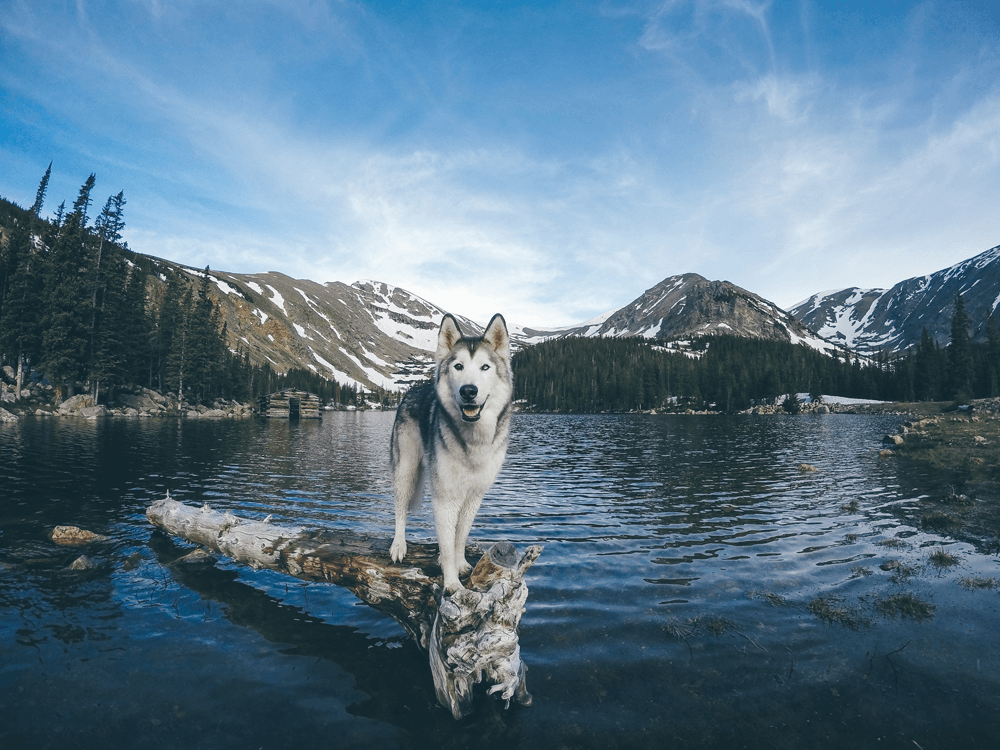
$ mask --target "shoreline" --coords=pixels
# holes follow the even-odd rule
[[[883,453],[902,463],[931,492],[921,495],[907,513],[916,525],[968,542],[987,552],[1000,554],[1000,398],[973,401],[969,410],[927,411],[901,424],[895,435],[886,436],[885,442],[893,444]]]
[[[19,399],[13,394],[13,386],[4,385],[4,389],[0,395],[0,422],[14,422],[25,416],[50,417],[71,417],[91,419],[106,417],[145,418],[232,418],[239,419],[253,416],[258,412],[252,404],[223,399],[214,399],[211,405],[181,403],[173,392],[162,394],[154,390],[140,386],[124,386],[117,389],[111,403],[95,403],[90,393],[80,393],[70,397],[58,404],[54,400],[54,387],[32,382],[23,388]]]

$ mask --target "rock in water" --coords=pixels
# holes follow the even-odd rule
[[[95,541],[102,541],[108,538],[74,526],[58,526],[53,529],[49,536],[54,543],[64,546],[73,546],[85,544]]]
[[[82,555],[69,566],[70,570],[75,570],[80,571],[93,569],[95,566],[92,560],[85,555]]]

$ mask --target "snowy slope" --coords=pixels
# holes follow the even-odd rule
[[[245,274],[210,271],[211,294],[221,307],[231,349],[246,351],[255,363],[269,362],[280,372],[292,367],[302,367],[347,384],[398,390],[431,377],[438,328],[445,311],[432,303],[399,287],[373,280],[362,280],[349,285],[338,282],[324,283],[293,279],[276,272]],[[835,346],[812,333],[796,319],[760,297],[724,281],[709,281],[695,273],[667,278],[628,305],[574,326],[551,328],[528,327],[508,321],[514,349],[565,336],[643,337],[664,344],[719,333],[803,343],[835,356],[839,353]],[[156,263],[176,269],[196,283],[205,272],[154,259]],[[464,333],[481,334],[485,323],[456,316]],[[156,273],[156,282],[162,286],[162,273]]]
[[[956,296],[961,293],[967,311],[973,320],[975,340],[982,340],[984,336],[983,324],[989,314],[995,313],[1000,301],[1000,245],[963,262],[929,275],[907,279],[887,290],[879,289],[866,290],[855,288],[817,294],[792,307],[789,312],[807,326],[823,336],[866,355],[880,351],[901,352],[918,345],[924,327],[939,345],[946,345],[950,338],[950,327]]]
[[[842,353],[839,346],[818,336],[788,313],[760,297],[727,281],[710,281],[697,274],[684,274],[667,278],[624,307],[575,326],[550,330],[526,329],[531,335],[530,342],[568,336],[642,337],[659,341],[676,341],[717,334],[724,334],[801,343],[831,355]]]

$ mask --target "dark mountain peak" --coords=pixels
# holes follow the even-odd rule
[[[716,334],[727,334],[762,339],[807,343],[824,350],[832,349],[793,317],[770,302],[728,281],[710,280],[698,274],[690,273],[668,277],[647,291],[637,299],[612,315],[592,335],[621,336],[639,336],[664,340],[676,340]]]
[[[855,287],[817,294],[791,308],[789,312],[807,326],[825,337],[864,354],[872,354],[880,351],[901,352],[918,345],[924,327],[939,345],[946,345],[950,338],[950,326],[956,296],[961,293],[967,310],[974,321],[973,340],[981,341],[984,337],[983,324],[989,314],[995,313],[1000,300],[1000,246],[996,246],[970,259],[929,275],[909,278],[888,289],[863,290]]]

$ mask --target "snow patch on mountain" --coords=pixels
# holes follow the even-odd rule
[[[272,286],[268,284],[267,286],[271,291],[273,295],[271,298],[271,302],[282,311],[286,318],[289,316],[288,312],[285,308],[285,302],[284,298],[280,292]]]
[[[956,297],[960,293],[974,324],[973,339],[982,341],[985,335],[984,321],[1000,307],[1000,245],[967,260],[932,274],[906,279],[887,290],[850,288],[817,294],[790,308],[789,312],[809,328],[862,354],[873,354],[880,351],[899,353],[918,345],[924,328],[939,346],[946,346],[950,338],[950,324]]]

